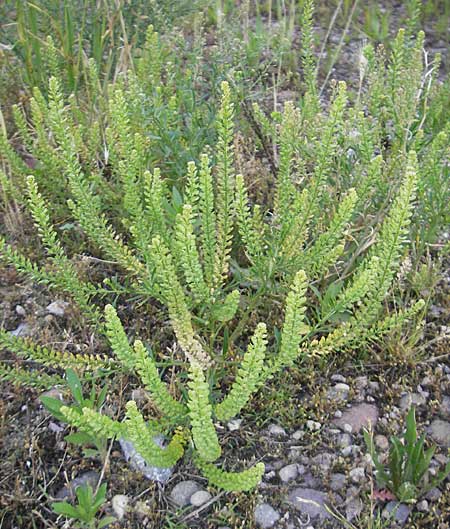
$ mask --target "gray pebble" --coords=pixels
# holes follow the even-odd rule
[[[267,503],[261,503],[255,508],[254,517],[256,524],[263,529],[269,529],[273,527],[280,518],[280,514],[273,507]]]

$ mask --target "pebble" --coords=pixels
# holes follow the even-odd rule
[[[331,516],[325,507],[327,498],[327,495],[323,492],[310,488],[304,488],[300,487],[293,490],[290,494],[288,499],[295,509],[306,516],[309,516],[311,520],[318,519],[330,519]]]
[[[364,505],[362,501],[359,497],[355,497],[350,499],[350,500],[346,502],[346,518],[348,522],[350,522],[354,519],[358,517],[361,513],[364,507]]]
[[[90,485],[94,489],[97,485],[98,481],[100,477],[99,473],[95,471],[89,471],[84,473],[70,481],[71,482],[58,491],[56,495],[56,499],[61,500],[71,497],[71,498],[75,498],[75,492],[78,487],[85,485]]]
[[[362,403],[352,407],[344,412],[341,418],[333,420],[334,424],[344,430],[345,425],[349,425],[352,427],[352,431],[356,433],[360,432],[363,427],[368,427],[370,423],[374,427],[378,419],[379,414],[377,407],[372,404]]]
[[[348,434],[352,433],[353,429],[352,425],[347,423],[343,425],[343,428],[344,432],[348,433]]]
[[[190,504],[196,507],[199,507],[203,505],[209,501],[212,497],[212,495],[207,491],[203,490],[199,490],[193,494],[190,498]]]
[[[347,400],[350,389],[349,385],[348,385],[344,383],[337,383],[332,387],[328,390],[327,395],[328,399],[332,400],[336,400],[340,401]]]
[[[426,495],[425,498],[428,500],[433,502],[438,500],[441,496],[442,494],[440,490],[436,487],[433,487],[435,488],[430,489]]]
[[[192,496],[201,489],[199,484],[192,480],[186,480],[178,483],[172,490],[170,494],[170,498],[176,505],[180,507],[184,507],[188,505]]]
[[[450,396],[444,395],[442,401],[440,405],[440,410],[442,414],[448,417],[450,417]]]
[[[382,514],[385,519],[389,519],[392,517],[401,527],[405,524],[408,518],[411,511],[410,507],[404,504],[393,501],[390,501],[386,506]]]
[[[420,513],[421,512],[425,513],[429,511],[429,504],[427,500],[426,499],[417,503],[417,509]]]
[[[227,427],[229,431],[236,431],[240,429],[242,423],[242,419],[232,419],[227,423]]]
[[[404,412],[408,411],[412,406],[417,407],[422,405],[426,403],[426,399],[424,395],[420,393],[407,393],[401,397],[400,404],[400,409]]]
[[[352,438],[350,434],[348,433],[344,433],[339,436],[339,441],[338,439],[339,447],[341,448],[345,448],[351,445],[352,443]]]
[[[312,420],[308,420],[306,423],[306,426],[308,430],[312,431],[316,431],[320,430],[321,426],[321,423]]]
[[[304,437],[305,433],[303,430],[296,430],[292,435],[292,439],[296,440],[296,441],[300,440]]]
[[[290,464],[280,469],[279,472],[280,479],[285,483],[296,479],[298,475],[298,469],[297,464]]]
[[[343,474],[339,473],[335,473],[330,476],[330,488],[335,492],[341,491],[345,487],[346,481],[346,476]]]
[[[51,303],[46,307],[46,311],[50,314],[55,315],[53,316],[63,317],[65,314],[66,308],[70,305],[66,302],[61,300],[55,300],[55,301]]]
[[[346,382],[346,378],[342,375],[338,374],[334,374],[330,377],[333,382],[337,382],[344,383]]]
[[[368,386],[368,377],[366,376],[361,376],[354,379],[354,381],[355,387],[360,391],[364,389]]]
[[[351,481],[356,484],[362,482],[365,478],[365,473],[364,468],[360,467],[359,467],[352,469],[349,474]]]
[[[126,460],[133,469],[142,473],[147,479],[159,482],[164,484],[171,476],[174,468],[166,468],[151,466],[145,460],[136,450],[132,442],[122,438],[118,440]],[[162,436],[155,436],[154,440],[159,446],[164,447],[164,440]]]
[[[125,495],[122,495],[118,494],[120,495],[115,495],[112,499],[112,507],[115,514],[119,521],[122,520],[126,513],[129,501],[129,497]]]
[[[389,447],[389,441],[387,437],[383,435],[376,435],[374,441],[375,439],[375,445],[381,450],[386,451]]]
[[[261,503],[255,508],[254,517],[256,524],[263,529],[269,529],[273,527],[280,518],[280,514],[273,507],[267,503]]]
[[[15,310],[15,311],[18,315],[23,317],[26,316],[26,311],[23,306],[19,305],[16,305]]]
[[[431,424],[429,428],[429,432],[434,441],[439,444],[445,447],[450,448],[450,423],[444,420],[436,419]]]
[[[10,334],[17,337],[25,337],[30,336],[32,333],[31,327],[26,323],[24,322],[18,325],[17,328],[12,331],[10,331]]]
[[[271,435],[275,437],[286,437],[287,435],[285,429],[280,426],[276,424],[271,424],[268,428],[268,433]]]
[[[337,418],[341,418],[343,414],[344,413],[340,410],[336,410],[335,414],[334,412],[334,417]]]

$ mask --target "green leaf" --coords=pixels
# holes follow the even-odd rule
[[[76,402],[82,407],[84,400],[82,390],[82,385],[79,378],[73,369],[67,369],[66,373],[66,377],[67,383]]]
[[[71,505],[67,502],[55,502],[57,503],[52,503],[52,507],[53,511],[57,514],[61,514],[74,519],[79,519],[79,514],[76,508]]]
[[[97,525],[98,529],[102,529],[102,528],[107,526],[107,525],[112,523],[116,521],[116,518],[112,516],[105,516],[99,521]]]
[[[60,413],[60,408],[65,404],[58,399],[52,397],[44,396],[40,396],[40,400],[45,408],[56,418],[61,421],[66,421],[62,413]]]
[[[93,444],[93,437],[88,434],[84,432],[76,432],[65,436],[65,440],[68,442],[78,445],[82,445]]]

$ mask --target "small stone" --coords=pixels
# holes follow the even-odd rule
[[[341,450],[341,453],[344,457],[355,456],[358,454],[359,450],[360,450],[358,446],[354,445],[349,445],[351,446],[346,447]]]
[[[30,336],[32,333],[31,327],[26,323],[24,322],[18,325],[17,328],[12,331],[10,331],[10,334],[17,337],[26,337]]]
[[[343,474],[339,473],[335,473],[330,476],[330,488],[335,492],[341,491],[345,487],[346,481],[346,476]]]
[[[312,431],[316,431],[320,430],[321,426],[321,423],[312,420],[308,420],[306,423],[306,426],[308,430]]]
[[[200,490],[200,485],[196,482],[192,480],[186,480],[178,483],[172,490],[170,494],[171,500],[179,507],[183,507],[187,506],[190,502],[191,497]]]
[[[26,312],[23,306],[19,305],[16,305],[15,310],[15,311],[18,315],[23,317],[26,316]]]
[[[310,488],[300,488],[302,487],[292,490],[289,496],[289,502],[293,505],[296,510],[305,515],[309,516],[311,520],[318,519],[329,519],[331,516],[325,507],[327,499],[327,495],[320,491]]]
[[[346,504],[346,518],[348,522],[350,522],[354,519],[358,517],[361,513],[364,507],[364,505],[361,499],[357,497],[354,497],[349,500]]]
[[[148,401],[148,395],[146,391],[144,389],[140,388],[136,388],[135,390],[134,388],[131,394],[131,399],[137,403],[138,404],[143,404]]]
[[[438,500],[441,496],[442,494],[440,490],[436,487],[435,487],[431,489],[430,489],[426,495],[425,498],[430,501],[434,502]]]
[[[442,401],[440,405],[440,410],[442,414],[448,417],[450,417],[450,396],[444,395]]]
[[[298,475],[298,471],[297,464],[290,464],[280,469],[279,472],[280,479],[285,483],[296,479]]]
[[[56,300],[48,305],[45,310],[50,314],[55,315],[53,316],[63,317],[65,314],[66,308],[70,305],[66,302],[61,300]]]
[[[396,522],[401,526],[405,524],[408,518],[411,511],[410,507],[404,504],[393,501],[390,501],[386,506],[382,514],[385,519],[392,519]]]
[[[171,476],[173,472],[173,468],[157,467],[149,465],[141,455],[137,451],[132,442],[122,438],[118,440],[126,460],[133,469],[139,471],[149,480],[165,483]],[[154,440],[162,449],[164,446],[164,438],[161,436],[155,436]]]
[[[358,433],[364,427],[368,427],[370,423],[374,427],[378,419],[378,410],[376,406],[372,404],[362,403],[352,407],[343,413],[342,417],[338,419],[334,419],[333,423],[342,429],[347,424],[351,426],[353,432]]]
[[[240,429],[242,423],[242,419],[231,419],[227,424],[228,430],[231,431],[236,431]]]
[[[255,508],[254,517],[256,524],[263,529],[269,529],[273,527],[280,518],[280,514],[270,505],[267,503],[261,503]]]
[[[429,504],[427,500],[423,500],[417,503],[417,509],[420,513],[421,512],[425,513],[429,511]]]
[[[375,438],[375,445],[381,450],[386,451],[389,447],[389,441],[387,437],[383,435],[376,435]]]
[[[353,483],[361,483],[365,478],[365,473],[364,468],[360,467],[351,470],[349,474],[350,477]]]
[[[296,440],[296,441],[300,440],[304,437],[305,433],[305,432],[301,430],[296,430],[292,435],[292,439]]]
[[[375,398],[370,395],[367,395],[366,397],[366,401],[370,403],[374,403],[375,402]]]
[[[273,423],[268,428],[268,432],[271,436],[278,437],[286,437],[287,435],[285,429],[278,425]]]
[[[49,430],[53,433],[57,433],[56,434],[61,432],[65,429],[51,420],[48,425]]]
[[[450,423],[439,419],[435,419],[431,424],[429,428],[429,432],[434,441],[439,444],[445,447],[450,448]]]
[[[422,405],[426,403],[426,399],[423,394],[417,393],[407,393],[401,397],[400,404],[400,409],[404,412],[408,411],[412,406],[417,407]]]
[[[343,428],[344,432],[348,433],[348,434],[352,433],[353,429],[352,425],[347,423],[343,425]]]
[[[112,499],[112,507],[115,514],[119,521],[122,520],[126,513],[129,501],[129,497],[125,495],[122,495],[118,494],[120,495],[115,495]]]
[[[207,491],[204,490],[200,490],[196,492],[190,497],[190,504],[196,507],[201,507],[199,506],[203,505],[209,501],[212,497],[212,495]]]
[[[368,386],[368,377],[366,376],[361,376],[354,379],[354,384],[358,391],[362,391],[364,389]]]
[[[328,399],[340,401],[347,400],[350,389],[350,388],[347,384],[343,383],[337,383],[332,387],[328,390],[327,395]]]
[[[340,448],[345,448],[351,445],[352,443],[352,439],[350,434],[348,433],[343,433],[345,434],[341,434],[339,437],[338,443]]]
[[[334,414],[334,417],[337,418],[341,418],[343,413],[341,410],[336,410]]]
[[[342,375],[338,374],[334,374],[330,377],[333,382],[337,382],[344,383],[346,382],[346,378]]]
[[[91,486],[94,490],[96,486],[100,477],[99,473],[95,471],[90,471],[85,473],[84,473],[74,479],[68,484],[58,491],[56,495],[56,499],[60,500],[68,498],[75,498],[75,492],[78,487],[85,485]]]

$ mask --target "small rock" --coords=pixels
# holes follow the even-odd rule
[[[426,495],[425,498],[428,500],[433,502],[438,500],[441,496],[442,494],[440,490],[436,487],[433,487],[435,488],[430,489]]]
[[[112,499],[112,507],[115,514],[119,521],[122,520],[126,513],[129,501],[129,497],[125,495],[115,495]]]
[[[334,424],[344,430],[345,425],[350,425],[353,432],[358,433],[364,427],[368,427],[370,423],[374,428],[379,416],[377,407],[373,404],[361,403],[344,412],[341,418],[334,419]]]
[[[99,473],[95,471],[89,471],[79,476],[74,479],[68,484],[58,491],[56,495],[56,499],[60,500],[68,498],[75,498],[75,492],[77,488],[84,485],[90,485],[94,490],[96,486],[100,477]]]
[[[389,447],[389,441],[387,437],[383,435],[376,435],[375,438],[375,445],[381,450],[386,451]]]
[[[15,311],[18,315],[23,317],[26,316],[26,312],[23,306],[19,305],[16,305],[15,310]]]
[[[48,305],[45,310],[50,314],[55,315],[53,316],[63,317],[65,314],[66,308],[70,305],[66,302],[61,300],[56,300]]]
[[[439,444],[445,447],[450,448],[450,423],[439,419],[435,419],[431,424],[429,428],[429,432],[434,441]]]
[[[298,475],[298,471],[297,464],[290,464],[280,469],[279,472],[280,479],[285,483],[296,479]]]
[[[270,505],[267,503],[261,503],[255,508],[254,517],[256,524],[263,529],[269,529],[273,527],[280,518],[280,514]]]
[[[346,504],[346,518],[348,522],[350,522],[354,519],[358,517],[361,513],[364,507],[364,505],[361,499],[357,497],[354,497],[349,500]]]
[[[190,504],[196,507],[201,507],[199,506],[203,505],[209,501],[212,497],[212,495],[207,491],[204,490],[200,490],[196,492],[190,497]]]
[[[65,429],[51,420],[48,425],[49,430],[53,433],[57,433],[56,434],[61,432]]]
[[[354,379],[354,384],[358,391],[362,391],[364,389],[368,386],[368,377],[366,376],[361,376]]]
[[[341,450],[341,453],[344,457],[355,456],[359,453],[360,449],[357,445],[351,445],[347,447],[346,447]]]
[[[306,426],[308,430],[312,431],[316,431],[320,430],[321,426],[321,423],[312,420],[308,420],[306,423]]]
[[[339,473],[335,473],[330,476],[330,488],[335,492],[341,491],[345,487],[346,481],[346,476],[343,474]]]
[[[273,423],[268,428],[268,432],[271,436],[278,437],[286,437],[287,435],[285,429],[278,425]]]
[[[135,390],[134,388],[131,394],[131,399],[137,403],[138,404],[143,404],[148,401],[148,395],[146,391],[144,389],[140,388],[136,388]]]
[[[426,403],[426,398],[422,394],[418,393],[407,393],[401,397],[400,404],[400,409],[404,412],[408,411],[412,406],[417,407]]]
[[[292,435],[292,439],[296,440],[297,441],[303,438],[305,434],[305,432],[301,430],[296,430]]]
[[[327,494],[311,488],[295,488],[289,495],[289,501],[294,507],[298,511],[303,514],[309,516],[311,520],[318,519],[329,519],[331,516],[325,507],[327,498]]]
[[[348,434],[352,433],[353,429],[352,425],[347,423],[343,425],[343,430]]]
[[[336,410],[334,414],[334,417],[337,418],[341,418],[343,413],[341,410]]]
[[[448,417],[450,417],[450,396],[445,395],[442,400],[442,401],[440,405],[440,410],[442,414]]]
[[[352,469],[349,474],[350,477],[353,483],[361,483],[365,478],[365,473],[364,468],[360,467],[359,467]]]
[[[330,377],[333,382],[345,383],[346,382],[346,378],[342,375],[338,374],[334,374]]]
[[[352,443],[352,439],[350,434],[348,433],[344,433],[339,436],[338,443],[340,448],[345,448],[351,445]]]
[[[17,328],[12,331],[10,331],[10,334],[17,337],[26,337],[30,336],[32,333],[31,327],[26,323],[24,322],[18,325]]]
[[[340,401],[347,400],[350,389],[350,388],[347,384],[343,383],[337,383],[332,387],[328,390],[327,395],[328,399]]]
[[[169,479],[172,474],[173,470],[172,468],[162,468],[149,465],[145,460],[136,450],[132,442],[122,438],[118,440],[126,460],[133,469],[141,472],[147,479],[159,482],[164,483]],[[155,436],[154,440],[160,447],[164,447],[164,438],[161,436]]]
[[[240,429],[242,423],[242,419],[231,419],[227,424],[228,430],[231,431],[236,431]]]
[[[405,524],[408,518],[411,511],[410,507],[404,504],[393,501],[390,501],[386,506],[382,514],[385,519],[392,519],[396,522],[401,526]]]
[[[200,490],[200,485],[196,482],[192,480],[186,480],[178,483],[172,490],[170,494],[171,500],[179,507],[183,507],[187,506],[190,502],[191,497]]]
[[[425,513],[429,511],[429,504],[427,500],[423,500],[417,503],[417,509],[420,513],[421,512]]]

